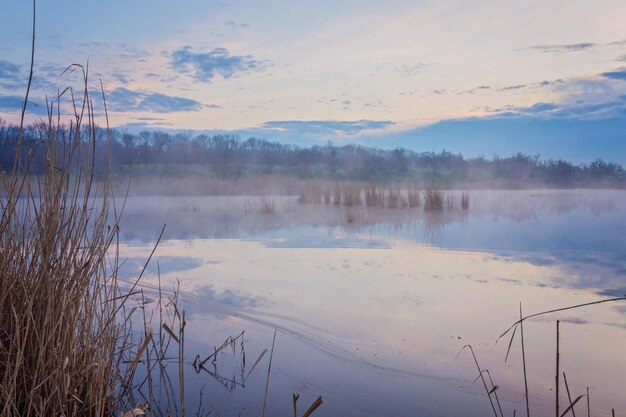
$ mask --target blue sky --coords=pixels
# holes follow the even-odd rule
[[[473,155],[506,154],[521,151],[585,161],[599,156],[626,163],[626,3],[622,1],[586,1],[570,0],[505,2],[491,1],[449,1],[357,0],[304,2],[283,0],[265,2],[244,0],[228,1],[189,0],[182,2],[155,0],[112,1],[96,4],[71,0],[38,3],[35,76],[30,111],[31,119],[44,115],[46,93],[50,98],[68,85],[79,86],[80,72],[60,75],[69,64],[89,62],[91,86],[97,89],[102,78],[112,125],[132,130],[155,128],[216,132],[225,131],[300,144],[323,143],[357,143],[385,147],[403,146],[417,150],[451,150]],[[15,122],[25,89],[30,55],[31,3],[24,0],[4,0],[0,5],[0,118]]]

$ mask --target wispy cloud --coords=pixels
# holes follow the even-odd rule
[[[626,68],[623,67],[616,70],[612,71],[605,72],[601,74],[604,77],[611,79],[621,80],[626,81]]]
[[[230,54],[228,50],[224,48],[215,48],[208,52],[195,52],[191,46],[185,46],[171,53],[170,58],[170,64],[172,68],[182,73],[192,76],[196,81],[209,82],[217,75],[227,79],[240,74],[260,71],[266,68],[270,64],[266,61],[258,60],[249,55],[236,56]]]
[[[486,112],[496,113],[498,117],[508,117],[513,116],[534,117],[544,119],[562,119],[585,120],[596,120],[622,118],[626,117],[626,94],[609,100],[595,103],[545,103],[541,102],[530,106],[521,106],[509,105],[497,108],[486,108]]]
[[[542,88],[555,86],[564,83],[564,80],[560,79],[555,79],[557,80],[544,80],[540,82],[538,82],[532,85],[532,88]]]
[[[563,53],[576,52],[580,51],[589,50],[597,46],[597,44],[589,42],[581,42],[583,43],[567,44],[556,44],[536,45],[519,49],[522,50],[533,50],[546,53]]]
[[[478,92],[484,91],[491,90],[491,87],[487,85],[483,85],[467,90],[460,91],[456,93],[457,95],[470,94],[474,94]]]
[[[25,82],[21,75],[21,68],[17,65],[9,61],[0,59],[0,88],[11,89],[21,87]]]
[[[0,96],[0,110],[5,112],[10,113],[20,112],[22,109],[24,97],[20,96],[12,95],[5,96]],[[31,114],[40,115],[46,115],[47,111],[45,104],[40,105],[36,102],[30,99],[27,106],[27,112]]]
[[[387,62],[380,65],[375,68],[378,71],[392,71],[400,75],[405,76],[413,76],[422,73],[424,70],[433,65],[434,64],[430,64],[422,62],[418,62],[410,64],[403,64],[391,63]]]
[[[205,105],[197,101],[190,99],[181,97],[171,96],[159,93],[151,93],[131,90],[121,87],[119,87],[110,92],[107,96],[110,109],[117,112],[134,111],[138,111],[160,113],[185,112],[197,111],[205,108]]]
[[[522,89],[526,87],[526,85],[524,84],[519,84],[515,85],[512,85],[503,87],[498,89],[498,91],[509,91]]]
[[[546,116],[560,107],[557,104],[553,103],[540,102],[530,106],[526,106],[506,105],[498,108],[486,107],[485,110],[490,113],[496,113],[501,115],[505,115],[509,116],[514,115],[522,115],[526,116],[533,115],[541,115]]]
[[[380,121],[368,120],[349,121],[329,120],[316,120],[312,121],[298,120],[291,120],[289,121],[269,121],[264,123],[261,128],[270,130],[283,131],[293,131],[299,134],[328,135],[354,135],[362,133],[369,130],[380,130],[394,125],[394,122],[387,120]]]
[[[240,24],[233,20],[229,20],[224,23],[224,25],[232,29],[240,29],[249,27],[250,25],[246,23]]]

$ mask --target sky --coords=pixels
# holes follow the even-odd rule
[[[506,155],[517,151],[579,161],[600,157],[626,163],[626,2],[565,0],[504,2],[500,1],[317,0],[231,1],[191,0],[184,1],[144,0],[95,2],[56,0],[37,3],[35,71],[29,114],[30,120],[45,116],[45,96],[54,97],[68,85],[80,90],[81,71],[62,73],[71,64],[89,64],[90,89],[97,93],[103,80],[110,125],[131,131],[157,128],[211,133],[226,132],[303,145],[356,143],[387,148],[400,146],[420,151],[450,150],[470,155]],[[0,4],[0,119],[16,122],[27,85],[32,23],[32,3],[25,0],[3,0]],[[104,124],[101,100],[94,100],[99,122]],[[62,109],[69,113],[68,96],[64,96]]]

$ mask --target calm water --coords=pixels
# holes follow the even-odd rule
[[[626,191],[473,191],[468,213],[457,208],[440,214],[425,213],[420,209],[355,209],[356,223],[348,225],[345,208],[321,205],[299,205],[290,198],[275,197],[275,214],[245,213],[258,197],[130,197],[123,217],[121,255],[126,261],[120,274],[129,280],[139,273],[165,222],[167,229],[143,281],[148,295],[157,281],[157,260],[164,288],[180,280],[182,305],[187,315],[186,347],[188,409],[197,409],[198,391],[204,386],[202,407],[222,416],[261,414],[269,352],[245,380],[257,355],[270,346],[277,328],[266,415],[292,415],[292,393],[300,393],[299,415],[321,394],[325,402],[313,416],[483,416],[494,415],[470,353],[461,347],[471,343],[482,367],[490,370],[505,415],[525,415],[520,341],[516,334],[508,363],[504,362],[509,339],[495,343],[497,337],[519,317],[519,302],[527,314],[626,294]],[[554,415],[555,321],[561,319],[561,370],[566,372],[573,398],[590,388],[592,411],[607,415],[612,407],[625,413],[626,360],[626,302],[616,302],[531,319],[524,327],[532,415]],[[196,373],[190,364],[196,356],[206,357],[228,337],[244,332],[246,363],[243,370],[240,346],[220,352],[216,366]],[[576,409],[586,415],[585,399]]]

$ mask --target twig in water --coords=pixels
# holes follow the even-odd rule
[[[303,415],[302,417],[309,417],[323,402],[322,398],[320,395],[312,404]]]
[[[559,417],[564,417],[575,405],[578,401],[584,397],[585,397],[585,395],[581,395],[577,397],[570,405]]]
[[[267,398],[269,387],[269,382],[272,362],[273,354],[275,343],[277,329],[275,329],[270,355],[270,356],[267,375],[265,388],[264,401],[262,411],[262,417],[265,417],[265,412],[266,408]]]
[[[565,372],[563,372],[564,381],[568,398],[569,403],[571,406],[572,402],[572,398],[571,397],[569,388]],[[572,408],[572,413],[573,417],[576,417],[575,412],[573,406]]]
[[[520,301],[520,323],[519,321],[520,331],[521,345],[523,368],[524,381],[525,393],[526,411],[527,417],[530,417],[529,402],[528,389],[527,372],[526,368],[525,349],[523,329],[522,310],[522,305]]]
[[[480,379],[481,379],[491,405],[495,417],[498,417],[493,401],[491,397],[491,393],[487,385],[483,375],[483,372],[480,367],[475,354],[471,345],[469,345],[469,344],[462,347],[461,351],[465,349],[465,348],[469,348],[471,352],[478,370]],[[461,353],[460,351],[459,354]]]
[[[300,396],[299,395],[299,394],[294,393],[292,394],[293,404],[293,416],[296,417],[297,417],[297,402]]]
[[[559,364],[560,360],[559,345],[560,345],[559,340],[559,326],[560,322],[558,319],[556,322],[556,363],[555,386],[555,391],[556,401],[555,399],[556,412],[555,417],[559,417]]]

